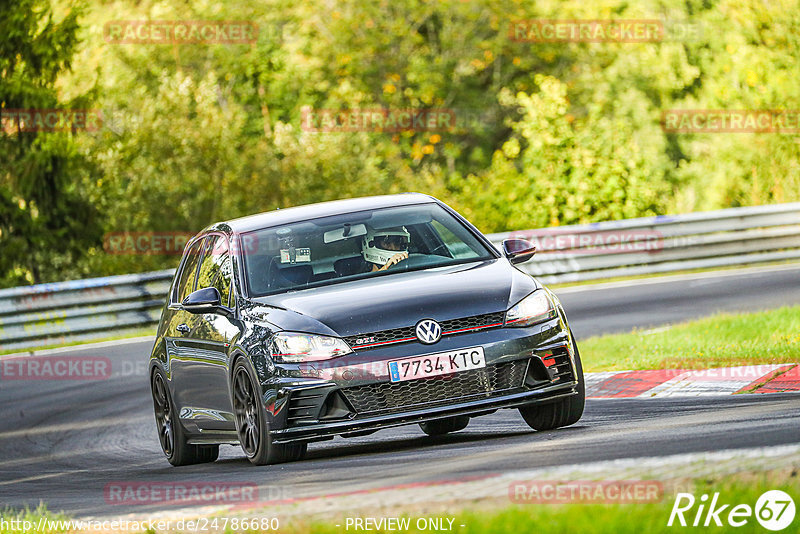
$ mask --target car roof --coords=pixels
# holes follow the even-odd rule
[[[214,230],[219,230],[236,233],[243,233],[267,227],[289,224],[310,219],[359,211],[414,204],[439,202],[435,198],[429,195],[418,193],[404,193],[400,194],[356,198],[332,201],[287,208],[243,217],[214,224],[206,228],[202,233]]]

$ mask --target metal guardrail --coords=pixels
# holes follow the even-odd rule
[[[800,259],[800,202],[672,216],[663,216],[494,234],[488,236],[498,247],[505,238],[527,238],[537,244],[537,254],[521,268],[546,283],[558,283],[669,272],[690,269],[756,264],[766,262]],[[125,275],[13,288],[0,290],[0,350],[16,350],[107,336],[123,331],[156,324],[173,275],[173,269],[134,275]]]
[[[174,270],[163,270],[154,272],[70,281],[13,288],[0,290],[0,350],[14,350],[89,339],[112,335],[117,332],[152,325],[158,322],[165,296],[168,292]]]
[[[544,229],[493,234],[488,236],[496,245],[508,238],[526,238],[537,244],[537,253],[532,260],[522,265],[522,269],[548,284],[662,273],[683,270],[753,264],[785,260],[800,259],[800,202],[774,205],[739,208],[672,216],[659,216]]]

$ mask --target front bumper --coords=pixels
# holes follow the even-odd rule
[[[545,403],[576,394],[578,381],[568,326],[562,314],[553,320],[527,328],[500,328],[444,338],[434,346],[409,343],[378,349],[364,350],[321,366],[282,365],[279,372],[263,385],[272,438],[276,442],[313,441],[353,432],[365,432],[446,417],[477,414],[534,403]],[[483,346],[486,360],[485,368],[439,377],[391,383],[386,369],[388,360],[470,347]]]
[[[575,395],[577,382],[568,383],[533,391],[526,391],[498,397],[423,409],[395,414],[379,416],[355,420],[347,420],[328,423],[319,423],[312,426],[295,427],[271,431],[273,442],[280,443],[296,441],[312,441],[324,439],[345,433],[377,430],[459,415],[473,415],[502,408],[511,408],[538,402],[544,403]]]

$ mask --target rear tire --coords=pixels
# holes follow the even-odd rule
[[[577,346],[573,339],[573,345],[578,383],[576,387],[578,394],[544,405],[538,404],[520,407],[519,411],[526,422],[531,428],[541,431],[572,425],[580,419],[583,413],[585,404],[585,385],[582,368],[582,364]]]
[[[468,426],[470,418],[467,416],[457,416],[446,418],[423,422],[419,424],[422,431],[429,436],[438,436],[462,430]]]
[[[174,466],[180,466],[214,462],[219,456],[219,445],[190,445],[187,440],[187,436],[179,420],[163,371],[158,369],[152,374],[151,385],[157,429],[162,450],[170,463]]]
[[[279,444],[273,443],[268,428],[265,406],[261,400],[260,387],[249,367],[244,359],[240,358],[235,362],[231,390],[237,433],[243,450],[252,464],[259,465],[266,465],[301,460],[307,452],[307,443],[299,443]]]

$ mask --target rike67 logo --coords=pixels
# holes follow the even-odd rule
[[[796,512],[795,504],[791,496],[781,490],[770,490],[760,495],[753,508],[748,504],[737,504],[723,503],[718,492],[713,494],[709,501],[709,495],[703,494],[698,500],[691,493],[678,493],[668,521],[667,526],[691,526],[696,527],[723,526],[740,527],[746,525],[754,517],[763,528],[773,531],[781,531],[792,525]]]

